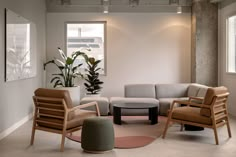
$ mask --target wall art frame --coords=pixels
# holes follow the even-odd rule
[[[31,21],[14,12],[7,8],[5,8],[5,82],[13,81],[35,77],[37,73],[36,66],[36,28],[35,24]]]

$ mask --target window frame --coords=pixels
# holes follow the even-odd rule
[[[104,62],[103,73],[99,74],[105,76],[107,75],[107,21],[66,21],[64,25],[65,31],[64,30],[65,34],[64,33],[65,38],[64,41],[65,41],[64,46],[65,44],[65,52],[67,56],[67,28],[68,24],[103,24],[104,26],[104,46],[103,44],[104,48],[104,53],[103,51],[104,60],[103,58]]]
[[[226,55],[226,73],[229,74],[236,74],[236,64],[235,67],[235,72],[229,71],[229,18],[234,17],[236,18],[236,12],[235,12],[231,14],[226,17],[226,30],[225,28],[226,34],[225,32],[226,36],[225,35],[226,40],[224,41],[226,41],[225,45]],[[235,57],[236,55],[236,44],[235,46]],[[236,63],[236,56],[235,58],[235,65]],[[236,40],[236,34],[235,36],[235,42]]]

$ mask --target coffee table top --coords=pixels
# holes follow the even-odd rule
[[[113,107],[123,108],[130,109],[145,109],[158,107],[158,105],[156,104],[145,104],[145,106],[142,102],[142,104],[136,103],[121,103],[117,104],[114,104]]]

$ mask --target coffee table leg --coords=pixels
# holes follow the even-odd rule
[[[149,108],[149,120],[151,120],[151,124],[155,124],[158,123],[158,116],[157,111],[157,107],[152,107],[154,108]]]
[[[117,124],[121,125],[121,108],[114,106],[113,107],[113,121],[116,125]]]

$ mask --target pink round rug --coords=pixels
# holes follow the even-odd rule
[[[126,149],[142,147],[147,145],[151,143],[159,137],[161,136],[164,130],[165,125],[167,118],[165,117],[159,116],[159,120],[158,124],[152,125],[150,125],[150,121],[147,120],[147,116],[122,116],[122,125],[117,125],[115,124],[113,125],[115,134],[115,148]],[[69,135],[66,137],[77,142],[81,142],[81,130],[76,132],[71,136]],[[113,117],[110,116],[109,118],[112,120]]]
[[[155,140],[155,138],[146,136],[126,136],[122,137],[115,137],[115,146],[114,146],[115,148],[124,149],[136,148],[145,146],[151,143]],[[81,142],[81,137],[79,136],[73,136],[67,135],[67,138],[76,142]]]
[[[125,149],[134,148],[142,147],[147,145],[151,143],[155,140],[155,138],[146,136],[127,136],[125,137],[115,137],[115,148]]]

